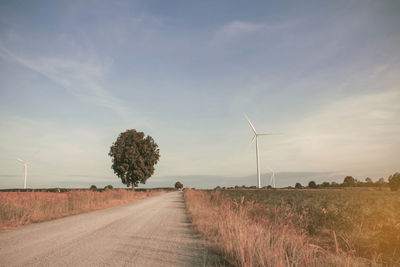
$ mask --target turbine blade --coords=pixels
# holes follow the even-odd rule
[[[257,135],[280,135],[283,133],[257,133]]]
[[[17,158],[17,160],[23,163],[24,163],[26,162],[21,159]]]
[[[254,141],[256,136],[254,135],[251,141],[248,145],[246,149],[246,152],[249,150]]]
[[[245,113],[245,117],[253,130],[256,135],[257,133],[255,128],[249,119]]]
[[[253,145],[252,144],[254,141],[256,137],[256,135],[254,135],[249,145]]]
[[[39,150],[37,151],[33,154],[32,155],[29,159],[30,160],[27,160],[28,163],[34,159],[35,156],[36,158],[37,154],[41,151]]]

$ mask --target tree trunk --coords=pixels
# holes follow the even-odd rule
[[[135,190],[135,186],[136,185],[132,184],[132,189],[133,193]]]

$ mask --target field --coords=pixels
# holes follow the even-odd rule
[[[197,231],[207,239],[211,247],[216,250],[235,266],[374,266],[384,265],[395,266],[400,265],[400,192],[393,192],[384,189],[366,188],[349,188],[347,189],[294,190],[242,190],[198,191],[190,190],[185,192],[186,203],[191,214],[193,224]]]
[[[133,192],[129,190],[121,189],[116,189],[112,190],[105,190],[100,192],[87,190],[73,190],[66,192],[55,193],[53,192],[0,192],[0,230],[8,229],[27,224],[49,220],[94,210],[106,208],[140,200],[141,199],[163,193],[161,190],[153,190],[150,192]]]

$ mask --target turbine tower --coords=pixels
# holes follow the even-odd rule
[[[26,189],[27,175],[27,169],[29,162],[27,162],[21,159],[17,158],[17,160],[24,164],[24,189]]]
[[[270,178],[270,180],[269,184],[274,188],[276,187],[275,180],[275,173],[270,167],[266,167],[271,171],[272,174]]]
[[[260,169],[259,157],[258,140],[258,136],[267,135],[272,135],[281,134],[279,133],[257,133],[256,129],[255,128],[247,116],[245,114],[245,117],[250,125],[254,133],[254,135],[252,139],[250,144],[252,144],[254,141],[255,138],[256,142],[256,156],[257,170],[258,188],[261,188]]]

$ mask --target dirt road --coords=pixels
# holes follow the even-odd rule
[[[174,192],[146,199],[139,202],[122,206],[59,219],[52,221],[25,226],[17,229],[0,233],[0,266],[200,266],[207,265],[210,257],[205,249],[190,228],[181,192]]]

